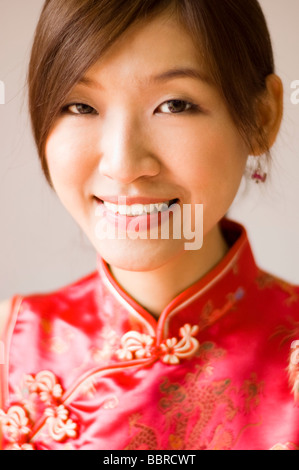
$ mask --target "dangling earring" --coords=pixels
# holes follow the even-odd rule
[[[257,184],[261,182],[263,183],[265,182],[267,177],[267,173],[263,171],[261,165],[260,160],[259,158],[257,167],[252,174],[251,177]]]

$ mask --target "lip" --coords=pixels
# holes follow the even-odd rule
[[[177,198],[158,198],[138,196],[127,196],[123,195],[115,196],[105,196],[99,195],[101,196],[96,196],[96,200],[97,198],[102,204],[102,201],[108,202],[119,205],[128,205],[128,206],[136,204],[141,204],[145,205],[150,204],[154,204],[166,202],[176,200],[178,203],[179,199]]]
[[[173,209],[179,205],[179,198],[169,199],[175,201],[167,210],[161,212],[149,214],[145,214],[133,216],[123,215],[116,213],[107,209],[99,197],[95,197],[97,204],[97,211],[96,215],[105,219],[105,220],[111,228],[119,230],[121,232],[128,232],[132,231],[136,234],[136,226],[138,226],[138,231],[143,232],[149,230],[154,229],[166,221],[169,217],[173,217],[170,213]],[[123,196],[107,196],[103,199],[108,202],[131,205],[134,204],[148,204],[168,201],[167,199],[143,197],[131,197],[127,199]],[[121,197],[122,197],[126,200],[121,201]]]

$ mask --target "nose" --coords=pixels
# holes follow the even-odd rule
[[[156,176],[160,171],[160,163],[158,157],[153,154],[150,150],[150,139],[148,133],[143,131],[141,125],[138,120],[132,117],[119,113],[109,118],[103,126],[100,141],[100,159],[98,167],[100,174],[109,178],[125,184],[131,183],[139,178]]]

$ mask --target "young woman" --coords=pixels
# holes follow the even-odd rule
[[[6,355],[1,377],[2,407],[0,414],[4,449],[296,449],[299,445],[298,383],[298,289],[260,270],[255,263],[244,228],[225,219],[245,171],[249,154],[257,161],[251,177],[260,183],[265,180],[259,156],[269,153],[279,131],[282,115],[282,83],[275,73],[270,37],[264,17],[257,0],[184,0],[180,1],[136,0],[46,0],[38,25],[29,66],[29,103],[34,135],[46,178],[95,247],[98,258],[98,271],[49,295],[16,296],[2,305],[1,326]]]

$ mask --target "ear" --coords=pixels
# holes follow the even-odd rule
[[[254,151],[252,155],[259,156],[272,147],[278,134],[281,124],[283,113],[283,85],[281,79],[275,74],[267,75],[266,82],[266,90],[258,102],[257,109],[258,121],[267,145],[267,150],[262,144],[255,140],[253,147]]]

